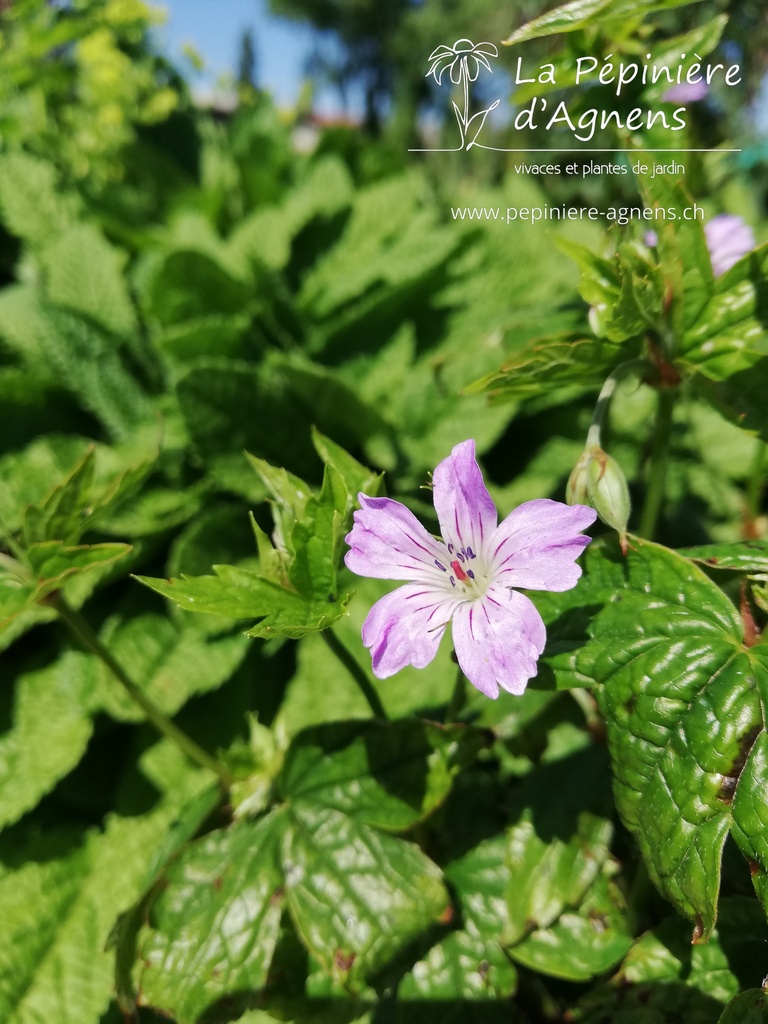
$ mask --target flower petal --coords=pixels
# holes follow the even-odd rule
[[[408,665],[421,669],[433,660],[456,602],[450,594],[438,589],[415,583],[402,586],[379,600],[370,610],[362,629],[363,644],[371,650],[373,672],[379,678],[387,678]]]
[[[454,85],[458,85],[462,80],[462,76],[466,75],[466,57],[457,57],[451,66],[451,71],[450,75],[451,81]]]
[[[554,591],[564,591],[572,588],[581,575],[581,567],[574,561],[590,542],[590,538],[580,533],[596,520],[596,511],[583,505],[568,505],[548,499],[536,499],[520,505],[498,526],[488,546],[489,573],[494,582],[504,586]]]
[[[433,50],[428,59],[432,61],[437,58],[450,55],[452,57],[456,56],[455,50],[447,45],[443,44]]]
[[[483,42],[476,45],[473,50],[473,55],[484,54],[488,56],[498,57],[498,49],[495,44],[488,42]]]
[[[536,608],[525,595],[492,586],[482,599],[459,604],[453,616],[453,641],[459,665],[469,681],[484,694],[494,699],[498,696],[499,688],[518,695],[524,692],[528,680],[536,675],[538,658],[544,648],[546,637],[545,626]]]
[[[430,68],[425,77],[433,75],[437,83],[441,84],[442,77],[444,73],[457,59],[451,52],[438,57],[434,60]]]
[[[479,65],[482,64],[489,72],[493,73],[490,64],[487,59],[487,58],[483,56],[476,53],[472,56],[477,65],[477,72],[479,72]],[[475,79],[472,79],[473,82],[477,77],[477,73],[476,72]]]
[[[479,63],[477,58],[472,57],[471,62],[468,57],[463,58],[466,68],[466,72],[470,82],[476,81],[479,75]]]
[[[389,498],[369,497],[360,493],[358,498],[362,508],[354,514],[354,527],[345,539],[350,548],[345,557],[346,566],[358,575],[376,578],[402,580],[425,580],[438,585],[441,577],[447,582],[447,553],[444,546],[429,534],[414,515],[402,504]]]
[[[498,518],[494,504],[485,486],[481,472],[475,458],[475,441],[468,440],[455,446],[450,456],[438,464],[433,475],[433,499],[444,541],[458,550],[471,547],[475,556],[481,551],[497,526]]]

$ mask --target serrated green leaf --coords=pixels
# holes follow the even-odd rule
[[[147,315],[163,326],[169,326],[203,316],[240,314],[247,310],[253,299],[252,285],[234,275],[211,255],[190,248],[174,250],[161,256],[156,255],[137,271],[137,286],[141,303]]]
[[[714,569],[735,571],[742,573],[768,572],[768,540],[748,540],[737,543],[700,545],[695,547],[679,549],[678,553],[692,560]]]
[[[80,843],[71,836],[65,844],[54,834],[38,842],[38,853],[30,852],[25,864],[0,876],[0,914],[3,920],[4,940],[0,947],[0,1013],[5,1024],[32,1024],[37,1021],[54,1019],[61,1024],[97,1024],[107,1009],[113,990],[114,957],[104,949],[114,918],[138,897],[145,852],[163,836],[185,787],[178,794],[147,815],[128,818],[109,817],[103,833],[92,829]]]
[[[3,222],[12,234],[35,246],[41,246],[70,225],[75,218],[79,205],[74,194],[64,192],[58,180],[54,163],[20,152],[3,154],[0,164],[0,206]]]
[[[140,938],[139,1002],[173,1014],[180,1024],[195,1024],[202,1012],[228,993],[263,989],[277,940],[282,912],[282,877],[279,864],[281,838],[285,824],[282,814],[273,814],[258,822],[243,822],[204,837],[188,847],[168,869],[165,884],[151,909],[150,925]]]
[[[56,486],[40,505],[27,507],[24,517],[24,537],[27,544],[55,540],[71,543],[78,539],[84,510],[89,500],[95,472],[95,458],[94,449],[90,448],[64,481]]]
[[[361,464],[336,443],[326,437],[313,427],[312,432],[312,442],[318,454],[326,465],[332,466],[343,480],[349,494],[354,498],[359,491],[372,496],[378,495],[383,482],[383,474],[376,473]]]
[[[55,304],[91,318],[107,330],[123,337],[129,337],[137,328],[136,316],[123,273],[123,260],[119,251],[110,244],[96,227],[80,222],[61,234],[45,247],[41,254],[41,260],[45,273],[45,290],[47,299]]]
[[[85,751],[93,730],[91,718],[92,693],[96,677],[96,666],[93,657],[75,652],[67,652],[48,668],[22,674],[16,679],[11,727],[0,736],[0,828],[5,828],[37,805],[40,799],[77,765]]]
[[[517,819],[507,831],[507,862],[510,874],[506,890],[508,909],[508,926],[504,938],[505,944],[514,945],[533,930],[549,928],[567,908],[577,908],[597,878],[608,855],[613,829],[606,812],[609,806],[606,766],[598,750],[589,749],[538,769],[523,782],[517,798]]]
[[[566,910],[551,927],[537,929],[509,950],[510,955],[515,961],[536,972],[573,981],[586,981],[611,969],[622,960],[632,945],[632,937],[627,924],[623,897],[610,878],[617,866],[605,864],[602,871],[577,910]]]
[[[331,594],[325,602],[310,602],[294,591],[288,589],[251,571],[229,566],[213,566],[217,576],[181,577],[165,581],[138,576],[138,580],[186,610],[205,613],[243,620],[258,619],[259,623],[248,630],[246,635],[268,639],[280,636],[296,638],[327,627],[344,614],[346,598]]]
[[[320,961],[326,972],[355,990],[365,979],[383,968],[408,944],[438,922],[450,903],[439,870],[416,846],[374,830],[337,811],[314,807],[299,799],[290,805],[282,857],[287,901],[296,929],[308,950]]]
[[[509,1000],[517,990],[517,970],[497,942],[487,942],[463,929],[452,932],[430,949],[426,957],[416,963],[398,985],[398,998],[404,1002],[422,1000],[457,1002],[459,1012],[463,1012],[462,1000],[488,1005],[486,1001]]]
[[[106,543],[87,545],[69,546],[60,541],[47,541],[31,545],[25,553],[31,570],[37,578],[37,587],[34,597],[38,599],[58,588],[69,577],[103,567],[126,557],[131,552],[131,546],[126,544]]]
[[[288,800],[300,798],[314,806],[330,808],[346,813],[365,823],[385,830],[403,831],[426,817],[448,794],[455,774],[477,751],[485,740],[485,733],[464,727],[444,727],[413,719],[393,723],[374,721],[335,722],[306,729],[296,736],[288,749],[280,778],[281,793]]]
[[[753,899],[727,898],[722,901],[719,924],[707,944],[691,945],[688,925],[678,917],[663,922],[641,936],[629,952],[620,969],[608,984],[595,990],[584,999],[582,1012],[575,1018],[584,1024],[601,1024],[606,1020],[620,1024],[649,1021],[655,1024],[712,1024],[717,1020],[724,1004],[742,989],[760,981],[763,973],[762,958],[766,929],[763,913]]]
[[[702,571],[672,551],[641,541],[631,541],[626,564],[626,585],[591,623],[592,640],[576,658],[585,673],[604,685],[595,690],[606,718],[608,742],[614,769],[616,803],[623,820],[638,839],[653,881],[680,910],[697,922],[695,938],[706,939],[715,924],[722,848],[730,827],[733,792],[762,722],[760,692],[763,669],[757,656],[742,647],[743,629],[733,604]]]
[[[597,338],[586,338],[582,335],[575,334],[565,336],[539,339],[523,349],[494,372],[468,385],[463,393],[469,395],[487,392],[491,401],[502,401],[537,397],[547,388],[571,386],[597,388],[608,372],[622,359],[624,350]]]
[[[569,0],[571,1],[525,24],[504,41],[507,45],[560,33],[576,31],[594,24],[601,24],[608,18],[624,19],[634,16],[642,17],[649,13],[677,8],[695,2],[694,0],[616,0]]]

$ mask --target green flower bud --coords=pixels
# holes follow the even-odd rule
[[[570,477],[566,489],[566,501],[570,504],[583,503],[593,507],[602,521],[619,532],[623,551],[626,546],[626,531],[631,509],[631,501],[625,477],[617,462],[598,446],[591,446],[583,452]]]

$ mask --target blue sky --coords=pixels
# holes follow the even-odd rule
[[[302,80],[302,67],[311,50],[312,34],[307,27],[297,23],[271,17],[267,10],[267,0],[164,0],[159,4],[167,11],[167,20],[160,32],[160,37],[167,54],[177,63],[181,61],[182,47],[190,43],[205,60],[206,70],[196,83],[200,89],[212,86],[219,75],[235,70],[241,33],[249,27],[255,35],[259,84],[272,92],[280,105],[289,105],[296,101]],[[332,97],[326,96],[322,105],[325,109],[335,105]]]

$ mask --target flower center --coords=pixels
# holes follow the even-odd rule
[[[477,557],[471,547],[463,547],[457,550],[450,542],[447,546],[449,555],[456,556],[448,563],[448,567],[436,559],[435,566],[447,575],[452,588],[467,591],[473,598],[485,592],[486,584],[484,573],[480,571],[480,578],[477,578],[474,569],[469,566]]]

